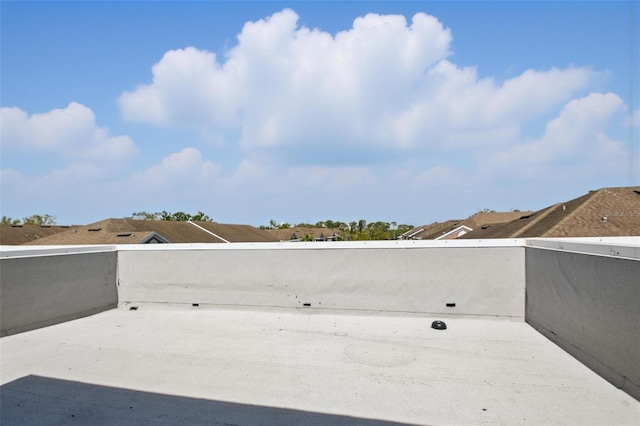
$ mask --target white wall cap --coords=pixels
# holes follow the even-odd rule
[[[640,237],[597,237],[575,238],[535,238],[527,239],[526,243],[527,247],[564,251],[601,256],[625,258],[635,260],[640,260]]]
[[[479,248],[492,247],[524,247],[525,239],[486,239],[484,240],[401,240],[369,241],[309,242],[267,242],[218,244],[214,243],[184,243],[141,245],[118,245],[116,249],[120,251],[173,250],[305,250],[346,249],[380,249],[403,248],[448,248],[475,247]]]
[[[29,257],[44,256],[61,255],[87,253],[104,252],[116,251],[116,246],[85,245],[81,246],[55,246],[51,245],[33,246],[10,246],[4,245],[0,247],[0,258],[10,258]]]

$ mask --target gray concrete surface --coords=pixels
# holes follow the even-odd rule
[[[226,244],[207,248],[163,247],[141,250],[120,249],[118,277],[120,302],[192,303],[243,306],[300,307],[307,303],[316,308],[331,309],[497,316],[524,318],[524,248],[520,246],[500,246],[472,247],[454,243],[437,247],[400,242],[405,246],[389,241],[374,246],[371,242],[298,245],[266,245],[251,249],[230,249]]]
[[[0,256],[0,332],[2,336],[82,317],[117,306],[118,298],[116,286],[117,254],[114,249],[92,252],[69,248],[64,252],[48,249],[45,253],[13,251],[14,257]]]
[[[611,382],[640,400],[640,261],[622,258],[527,247],[526,256],[526,280],[527,284],[526,321],[554,342]]]
[[[237,310],[194,307],[141,305],[137,310],[115,309],[80,319],[3,338],[0,342],[1,425],[71,424],[116,425],[162,424],[382,424],[391,423],[438,425],[500,424],[637,425],[640,418],[640,403],[600,377],[522,321],[449,318],[444,332],[429,328],[435,317],[328,314],[313,309],[287,310]]]

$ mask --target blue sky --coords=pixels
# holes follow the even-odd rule
[[[265,225],[272,219],[293,223],[329,220],[381,220],[418,225],[453,218],[464,218],[483,208],[536,210],[602,187],[640,184],[639,5],[635,2],[53,2],[1,2],[0,96],[1,176],[1,214],[19,219],[36,213],[54,215],[59,224],[84,224],[110,217],[126,217],[137,211],[203,211],[218,222]]]

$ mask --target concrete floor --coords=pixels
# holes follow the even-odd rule
[[[368,315],[326,314],[311,310],[291,311],[240,310],[142,305],[136,310],[120,308],[86,318],[0,339],[1,425],[78,424],[104,425],[177,424],[414,424],[501,424],[636,425],[640,423],[640,403],[600,378],[526,324],[513,321],[443,318],[449,327],[444,332],[429,328],[435,318]]]

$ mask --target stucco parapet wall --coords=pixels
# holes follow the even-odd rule
[[[117,293],[117,253],[114,248],[104,247],[93,247],[89,249],[47,249],[22,251],[12,250],[4,253],[0,261],[0,335],[13,334],[79,318],[116,307],[118,302]]]
[[[504,241],[488,241],[486,245],[465,241],[454,242],[372,241],[321,243],[274,243],[154,245],[148,249],[126,247],[119,251],[118,262],[119,303],[183,303],[187,304],[292,308],[303,307],[349,311],[403,312],[524,318],[525,273],[523,241]]]

